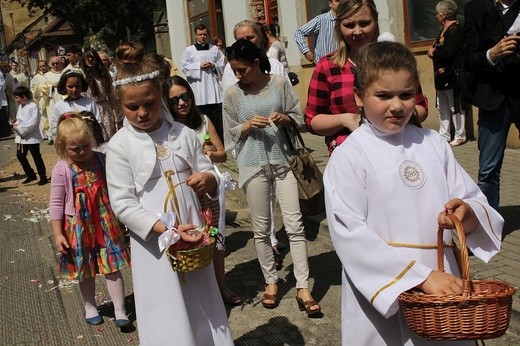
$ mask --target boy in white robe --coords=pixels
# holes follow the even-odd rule
[[[482,192],[457,162],[450,147],[437,132],[407,124],[414,111],[417,73],[414,55],[402,44],[391,42],[370,43],[357,53],[355,92],[357,105],[363,109],[364,122],[332,155],[324,174],[327,217],[333,243],[343,266],[342,319],[342,340],[344,345],[427,345],[429,341],[421,338],[409,329],[399,309],[397,297],[406,290],[416,288],[428,294],[462,294],[462,284],[452,248],[444,248],[446,274],[437,270],[436,251],[429,246],[436,243],[437,227],[455,228],[445,214],[446,210],[458,217],[464,225],[467,245],[476,256],[487,262],[500,248],[503,219],[488,203]],[[451,234],[445,231],[444,241],[447,245],[452,243]],[[435,340],[434,345],[445,344]]]

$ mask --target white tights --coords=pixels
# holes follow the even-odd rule
[[[114,273],[105,275],[105,280],[107,285],[107,289],[112,300],[114,307],[115,319],[127,319],[124,297],[124,283],[122,275],[120,271]],[[96,317],[98,314],[97,305],[95,299],[95,279],[91,278],[81,282],[79,284],[81,294],[85,303],[85,318],[89,318]]]

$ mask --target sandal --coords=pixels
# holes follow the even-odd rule
[[[459,146],[466,143],[466,140],[464,139],[455,139],[449,143],[451,147],[454,147]]]
[[[308,317],[315,317],[316,315],[321,313],[321,308],[317,302],[311,297],[311,299],[306,301],[305,301],[301,298],[298,295],[298,291],[299,293],[300,289],[297,289],[296,298],[300,311],[305,311]],[[311,308],[315,306],[319,306],[316,310]],[[309,296],[310,298],[310,293]]]
[[[265,291],[266,291],[263,296],[261,302],[264,307],[265,308],[270,309],[274,308],[278,305],[277,292],[278,287],[277,284],[266,284],[265,287]],[[268,288],[274,286],[275,293],[273,294],[267,293]]]
[[[228,305],[233,306],[241,305],[243,302],[242,298],[234,293],[228,288],[226,287],[221,287],[220,290],[221,295],[224,303]]]

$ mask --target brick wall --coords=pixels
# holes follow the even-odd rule
[[[256,23],[265,24],[267,23],[266,16],[267,11],[269,13],[271,18],[270,23],[278,23],[278,0],[269,0],[269,7],[266,11],[265,4],[264,0],[250,0],[249,4],[250,10],[250,19]]]

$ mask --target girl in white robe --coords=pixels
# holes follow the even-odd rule
[[[334,246],[343,266],[342,315],[342,341],[344,345],[429,345],[429,341],[421,338],[409,329],[399,309],[397,297],[406,290],[416,288],[430,294],[461,294],[462,286],[455,258],[451,248],[445,248],[445,274],[437,271],[436,250],[428,247],[436,242],[437,227],[441,226],[450,229],[455,228],[445,215],[446,210],[458,217],[465,227],[466,241],[473,254],[487,262],[500,248],[503,219],[487,202],[485,197],[474,182],[456,161],[450,147],[437,132],[407,124],[414,110],[417,70],[414,54],[398,42],[370,43],[360,50],[357,57],[355,87],[357,105],[363,109],[364,120],[361,126],[340,146],[334,151],[325,170],[324,179],[328,222]],[[451,234],[444,232],[445,244],[452,244]],[[435,346],[445,342],[434,341]]]
[[[124,62],[118,66],[115,85],[125,118],[123,126],[112,138],[107,148],[107,179],[111,203],[115,214],[130,230],[133,281],[140,345],[233,345],[226,312],[221,298],[212,265],[189,273],[173,272],[166,254],[159,248],[158,237],[169,229],[186,241],[196,236],[187,232],[202,224],[198,195],[210,193],[212,198],[218,197],[218,179],[210,161],[204,154],[200,143],[193,130],[175,121],[163,105],[159,71],[152,58],[143,55],[143,45],[136,43],[128,43],[118,47],[116,54]],[[158,215],[163,211],[165,199],[169,193],[166,171],[172,173],[171,178],[178,201],[178,207],[174,207],[178,222],[174,226]]]

